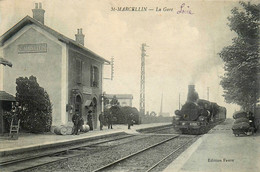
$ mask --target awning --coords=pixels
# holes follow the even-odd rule
[[[93,100],[86,100],[84,104],[84,106],[90,106],[90,105],[92,101]]]
[[[16,101],[15,97],[10,94],[9,94],[4,91],[0,91],[0,101]]]
[[[6,65],[10,67],[12,67],[12,63],[8,61],[1,57],[0,58],[0,64],[2,64],[6,66]]]

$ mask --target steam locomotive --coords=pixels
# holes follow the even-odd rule
[[[179,131],[183,134],[191,134],[195,135],[204,134],[206,133],[212,128],[226,119],[226,108],[220,106],[216,103],[201,99],[199,99],[198,94],[195,90],[195,85],[189,85],[188,90],[188,95],[186,103],[182,106],[181,110],[177,110],[175,111],[176,117],[174,117],[173,124],[174,129]]]

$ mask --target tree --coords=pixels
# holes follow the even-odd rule
[[[111,106],[118,106],[119,104],[117,97],[116,98],[115,94],[110,102]]]
[[[224,69],[226,72],[222,78],[220,83],[224,90],[224,97],[227,103],[235,103],[241,106],[245,110],[253,110],[259,98],[260,79],[259,50],[259,20],[260,4],[257,5],[243,2],[239,2],[243,9],[233,8],[232,11],[232,16],[228,18],[229,22],[229,26],[231,30],[237,32],[237,37],[233,39],[233,44],[229,46],[223,48],[219,54],[224,62]]]
[[[128,115],[132,113],[133,115],[133,119],[137,125],[138,123],[139,125],[139,114],[138,110],[134,107],[126,106],[122,107],[121,108],[121,116],[120,120],[121,119],[120,123],[127,123],[127,119],[126,121]]]
[[[52,106],[49,97],[48,93],[41,87],[38,85],[36,77],[32,76],[28,77],[30,78],[25,77],[25,78],[21,77],[17,78],[16,81],[17,86],[16,87],[17,92],[16,95],[17,101],[21,104],[22,108],[22,111],[20,116],[22,128],[30,132],[36,133],[40,133],[44,132],[49,131],[51,126],[52,120]]]
[[[120,123],[121,121],[122,116],[121,111],[121,110],[120,106],[115,105],[115,106],[110,107],[109,111],[108,112],[108,113],[112,113],[113,115],[114,121],[112,122],[116,123]]]

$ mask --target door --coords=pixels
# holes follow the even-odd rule
[[[80,96],[81,95],[77,95],[76,97],[75,106],[75,113],[79,113],[81,117],[82,113],[82,100]]]

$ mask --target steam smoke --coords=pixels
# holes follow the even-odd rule
[[[209,58],[204,58],[204,59],[197,62],[193,71],[191,74],[191,76],[190,85],[194,85],[203,75],[207,75],[208,74],[215,68],[222,64],[222,62],[220,58],[216,55]]]

